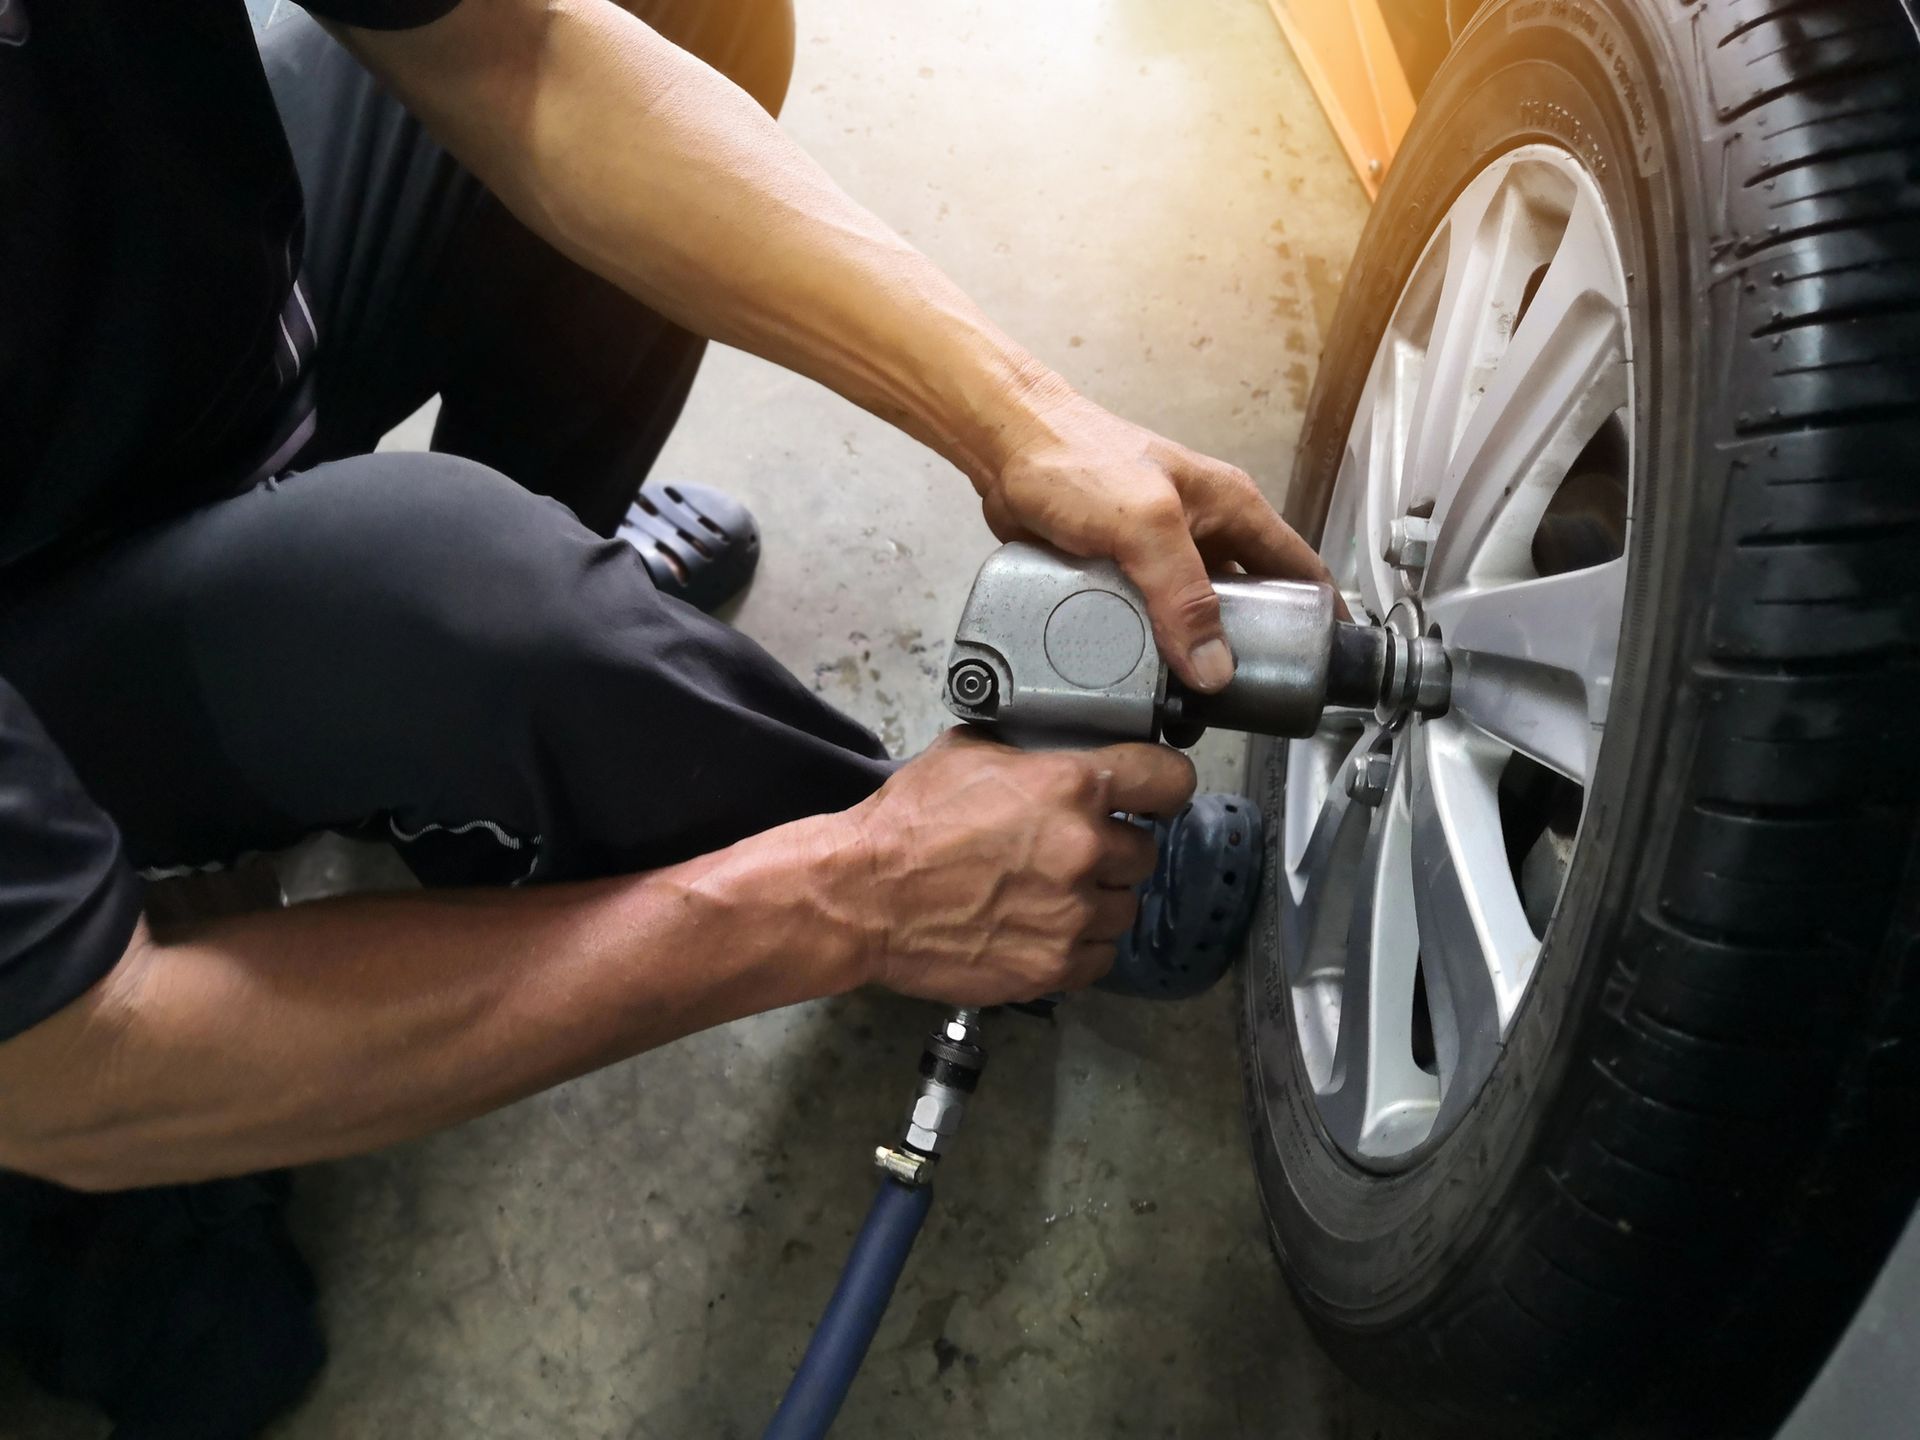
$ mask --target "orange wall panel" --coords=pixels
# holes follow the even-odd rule
[[[1411,120],[1415,101],[1375,0],[1268,0],[1271,7],[1364,187],[1372,197]]]

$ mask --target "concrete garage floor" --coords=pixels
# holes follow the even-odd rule
[[[865,995],[757,1018],[620,1065],[439,1137],[303,1175],[294,1221],[322,1282],[333,1361],[279,1437],[747,1437],[759,1434],[803,1345],[871,1191],[870,1148],[895,1135],[931,1007]],[[1248,469],[1279,498],[1319,348],[1366,206],[1297,67],[1260,0],[969,0],[932,4],[800,0],[799,61],[785,124],[846,186],[944,264],[1006,325],[1100,402]],[[1096,996],[1071,1003],[1054,1026],[1014,1016],[990,1026],[990,1069],[920,1246],[837,1437],[1257,1437],[1261,1440],[1404,1440],[1320,1355],[1281,1286],[1265,1245],[1243,1135],[1229,992],[1181,1006],[1155,1009]],[[904,753],[942,729],[935,668],[975,566],[992,543],[966,482],[911,442],[811,384],[734,352],[713,353],[661,471],[730,488],[753,503],[767,536],[763,567],[736,623]],[[74,1437],[102,1433],[89,1415],[35,1396],[12,1369],[0,1374],[0,1435]],[[1235,786],[1239,745],[1215,739],[1201,750],[1204,783]]]

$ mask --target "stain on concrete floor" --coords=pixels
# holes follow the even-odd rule
[[[612,1068],[436,1138],[303,1173],[296,1226],[321,1278],[334,1358],[315,1393],[275,1437],[754,1437],[770,1414],[870,1195],[870,1147],[895,1133],[930,1009],[865,994],[756,1018]],[[1280,495],[1320,342],[1365,202],[1263,4],[1253,0],[958,0],[937,4],[800,0],[799,66],[785,123],[845,185],[953,271],[992,314],[1103,404],[1241,465]],[[1074,1002],[1054,1025],[1009,1016],[990,1030],[991,1066],[917,1253],[837,1437],[1245,1437],[1249,1440],[1401,1440],[1407,1436],[1323,1360],[1281,1287],[1266,1248],[1242,1134],[1229,993],[1151,1009],[1099,996]],[[815,386],[732,351],[711,355],[661,473],[732,488],[753,503],[767,539],[759,580],[733,618],[812,685],[908,751],[941,728],[935,665],[988,536],[966,482],[927,452]],[[33,1394],[12,1369],[0,1370],[0,1434],[61,1440],[104,1432],[91,1416]],[[1238,745],[1211,739],[1199,754],[1207,784],[1237,781]]]

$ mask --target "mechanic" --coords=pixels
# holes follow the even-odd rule
[[[793,58],[789,0],[316,0],[255,32],[242,0],[14,0],[0,4],[0,962],[0,1319],[42,1379],[137,1423],[243,1435],[295,1394],[320,1359],[305,1275],[279,1227],[279,1180],[225,1179],[395,1143],[722,1021],[867,984],[958,1002],[998,1003],[1091,983],[1111,961],[1154,860],[1152,841],[1110,814],[1177,810],[1193,786],[1188,762],[1158,746],[1039,757],[952,737],[904,767],[736,632],[702,614],[750,569],[751,518],[717,494],[642,484],[713,337],[812,377],[927,443],[973,482],[992,530],[1118,559],[1149,598],[1158,645],[1189,686],[1216,690],[1232,673],[1206,566],[1325,574],[1244,474],[1104,412],[995,328],[946,276],[840,191],[774,124]],[[220,865],[327,828],[390,838],[428,888],[149,931],[139,877]],[[435,454],[372,453],[383,432],[438,392]]]

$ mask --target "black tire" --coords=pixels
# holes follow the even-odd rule
[[[1617,224],[1630,278],[1639,436],[1627,611],[1606,743],[1588,800],[1587,824],[1529,992],[1490,1080],[1457,1131],[1408,1170],[1382,1175],[1353,1167],[1323,1131],[1295,1045],[1278,940],[1277,829],[1245,973],[1244,1040],[1249,1116],[1261,1195],[1280,1265],[1325,1346],[1364,1383],[1477,1434],[1757,1436],[1771,1433],[1836,1334],[1920,1193],[1920,769],[1910,731],[1920,705],[1920,39],[1898,0],[1502,0],[1478,14],[1435,79],[1372,214],[1333,324],[1298,453],[1288,518],[1317,539],[1355,403],[1384,326],[1424,242],[1461,187],[1495,155],[1522,142],[1558,143],[1586,160]],[[1284,780],[1281,746],[1264,742],[1251,753],[1253,782],[1277,828]]]

